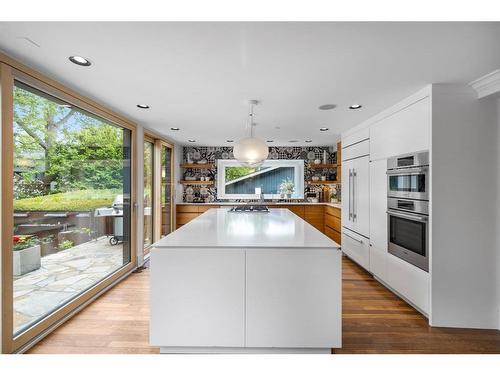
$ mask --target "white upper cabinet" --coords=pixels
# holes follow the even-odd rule
[[[382,159],[398,155],[419,151],[428,150],[430,146],[431,112],[430,101],[430,97],[427,96],[395,112],[372,124],[369,129],[370,143],[370,159],[375,160]]]
[[[365,129],[358,130],[353,133],[349,133],[346,135],[342,135],[342,148],[345,148],[356,143],[369,139],[370,136],[368,128],[363,128]]]

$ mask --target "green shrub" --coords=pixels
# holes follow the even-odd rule
[[[14,211],[85,211],[101,207],[110,207],[117,194],[122,194],[122,190],[110,189],[97,190],[89,189],[90,190],[69,191],[71,192],[52,194],[29,198],[14,200]]]
[[[59,244],[58,248],[61,250],[69,249],[70,248],[74,246],[74,245],[73,241],[67,240],[65,240],[60,243]]]

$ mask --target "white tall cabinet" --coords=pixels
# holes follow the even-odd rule
[[[363,267],[369,269],[369,206],[369,155],[370,151],[369,146],[369,133],[366,131],[360,131],[343,140],[342,157],[342,177],[343,189],[342,212],[342,251],[348,256]]]
[[[343,252],[364,267],[389,288],[428,316],[431,326],[481,328],[497,328],[500,320],[500,305],[497,274],[498,245],[495,239],[497,235],[495,202],[498,196],[498,187],[494,171],[498,166],[494,155],[498,148],[498,104],[488,99],[479,99],[469,85],[435,84],[426,87],[354,128],[342,134],[343,152],[343,236],[349,239],[341,244]],[[403,154],[429,150],[430,164],[429,273],[420,269],[388,252],[387,197],[386,167],[388,158]],[[369,233],[361,235],[352,231],[360,229],[348,222],[349,183],[348,171],[356,164],[347,162],[362,146],[365,139],[369,147]]]
[[[375,276],[384,281],[387,281],[387,268],[386,259],[388,254],[387,249],[387,220],[386,216],[387,204],[387,176],[386,178],[387,163],[386,159],[382,159],[370,162],[370,229],[370,272]]]
[[[383,112],[343,136],[343,163],[342,167],[343,195],[343,252],[371,273],[384,284],[426,315],[429,315],[430,291],[430,277],[428,273],[388,253],[387,193],[387,159],[402,154],[426,150],[430,150],[431,108],[430,90],[426,89]],[[349,221],[349,206],[353,198],[359,202],[358,207],[362,207],[358,222]],[[351,186],[353,179],[348,176],[352,170],[359,170],[362,177],[359,189],[354,188],[354,195]]]

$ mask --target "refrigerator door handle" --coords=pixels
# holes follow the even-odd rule
[[[352,189],[352,171],[353,170],[349,169],[349,183],[348,181],[349,189],[349,193],[348,191],[349,197],[349,222],[352,218],[352,193],[351,195]]]
[[[353,221],[357,221],[357,205],[355,193],[357,190],[357,185],[356,187],[357,181],[357,173],[355,169],[353,169]]]

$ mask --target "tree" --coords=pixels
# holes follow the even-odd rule
[[[16,147],[19,156],[25,156],[20,154],[28,154],[32,152],[44,154],[44,161],[45,165],[43,169],[46,171],[50,168],[50,153],[53,145],[57,138],[57,131],[68,122],[69,119],[75,114],[75,110],[66,105],[58,103],[45,97],[19,87],[15,85],[14,90],[14,122],[18,128],[14,127],[14,135]],[[51,182],[44,177],[44,182],[46,186]]]
[[[226,167],[225,172],[225,181],[227,182],[235,180],[241,177],[243,177],[255,172],[256,170],[255,168],[247,167]]]
[[[98,189],[121,188],[123,184],[123,130],[82,111],[59,102],[55,99],[17,87],[14,89],[14,149],[16,162],[19,166],[17,173],[26,181],[35,182],[41,174],[46,191],[57,192],[78,189]]]

